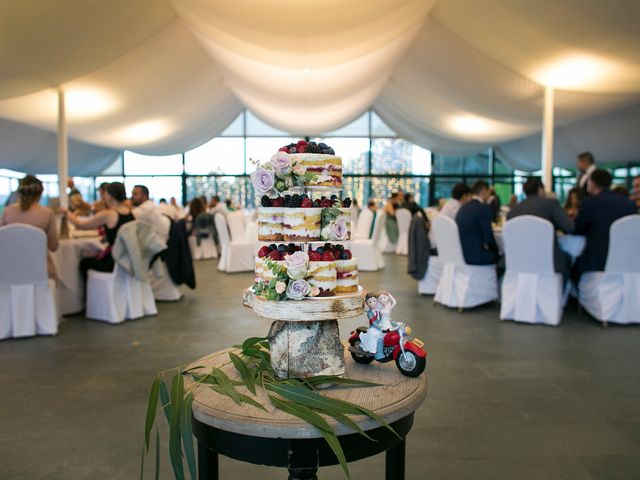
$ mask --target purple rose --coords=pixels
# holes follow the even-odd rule
[[[310,293],[311,289],[310,284],[306,281],[302,279],[298,279],[290,282],[287,288],[286,294],[289,299],[296,300],[301,300]]]
[[[347,239],[348,233],[348,227],[345,218],[340,218],[334,222],[332,226],[332,231],[333,237],[337,240],[343,240]]]
[[[284,152],[280,151],[271,157],[271,164],[273,169],[276,174],[281,175],[288,175],[291,171],[291,160],[288,154]]]
[[[252,182],[254,187],[255,193],[259,195],[267,195],[272,193],[274,187],[275,181],[275,177],[273,171],[268,170],[262,167],[258,167],[251,175]]]

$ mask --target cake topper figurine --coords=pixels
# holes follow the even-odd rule
[[[384,363],[394,360],[401,373],[410,377],[417,377],[424,371],[426,364],[426,351],[422,348],[424,344],[420,339],[410,339],[411,328],[403,323],[391,321],[391,312],[398,302],[388,291],[384,290],[377,294],[367,293],[365,300],[365,311],[369,321],[369,327],[359,327],[351,333],[349,340],[349,350],[353,358],[357,363],[368,364],[375,360]]]

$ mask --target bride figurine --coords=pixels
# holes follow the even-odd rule
[[[392,309],[396,306],[397,302],[393,296],[386,290],[383,290],[378,293],[377,297],[378,303],[378,309],[380,316],[380,327],[382,331],[390,330],[396,327],[391,321],[391,313]]]
[[[384,337],[385,333],[395,328],[390,319],[390,313],[397,303],[394,297],[388,291],[384,290],[375,295],[371,294],[367,294],[365,301],[365,308],[370,326],[367,332],[361,333],[359,336],[363,350],[368,352],[374,354],[376,359],[384,358],[383,347],[384,349]]]

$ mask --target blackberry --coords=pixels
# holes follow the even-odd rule
[[[309,198],[308,194],[304,193],[301,195],[301,197],[302,199]]]
[[[333,201],[337,200],[338,196],[337,198],[337,195],[333,194],[334,195],[331,195],[330,199]]]
[[[342,201],[343,208],[349,208],[351,206],[352,202],[350,198],[348,197]]]
[[[317,145],[322,149],[326,149],[330,148],[324,143],[322,142]]]
[[[261,198],[261,206],[264,207],[269,207],[270,205],[270,200],[269,196],[265,195],[264,194]]]
[[[287,247],[287,253],[292,254],[297,251],[297,247],[292,243],[290,243]]]
[[[307,150],[308,153],[318,154],[322,153],[322,149],[317,145],[315,145],[309,144]]]
[[[324,248],[325,252],[327,250],[332,250],[333,248],[333,246],[329,243],[325,243]]]
[[[291,196],[287,194],[287,195],[284,196],[283,206],[288,208],[288,207],[292,206],[290,204],[291,200]]]
[[[328,154],[331,155],[335,155],[335,152],[333,148],[329,148],[328,150]]]
[[[334,247],[334,249],[336,249],[340,251],[344,251],[344,246],[341,244],[336,244]]]
[[[277,250],[277,245],[275,244],[270,244],[269,246],[269,250],[271,251],[273,250]]]

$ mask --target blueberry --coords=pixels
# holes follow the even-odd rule
[[[277,250],[277,245],[275,244],[270,244],[269,246],[269,250],[271,251],[273,250]]]
[[[319,247],[316,249],[317,253],[318,253],[322,255],[324,253],[325,249],[323,247]]]
[[[279,244],[281,245],[278,245],[277,249],[280,254],[284,254],[287,250],[287,247],[283,244]]]

